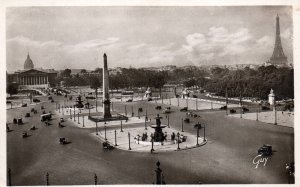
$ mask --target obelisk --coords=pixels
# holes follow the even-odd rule
[[[104,57],[103,74],[103,110],[103,115],[104,119],[112,117],[110,112],[110,108],[109,91],[109,75],[107,63],[107,57],[105,53],[104,52],[103,59]]]

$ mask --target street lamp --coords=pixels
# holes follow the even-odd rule
[[[128,132],[129,147],[128,150],[131,150],[130,141],[130,132]]]
[[[98,135],[98,129],[97,120],[96,123],[96,135]]]
[[[151,134],[151,154],[154,150],[154,146],[153,148],[154,141],[154,137],[152,132]]]
[[[206,126],[207,125],[203,124],[204,125],[203,129],[204,127],[204,141],[206,141],[205,132]]]
[[[121,131],[119,132],[123,132],[122,125],[122,119],[121,121]]]
[[[167,115],[167,118],[168,122],[167,120],[168,124],[168,128],[170,128],[169,119],[169,115]]]
[[[202,124],[198,123],[197,128],[197,142],[196,146],[199,146],[199,140],[198,142],[199,137],[199,133],[200,125]]]
[[[116,130],[114,131],[115,135],[115,146],[117,146],[117,137]]]
[[[178,139],[177,140],[178,145],[177,150],[180,150],[179,144],[179,140],[180,134],[178,131],[177,136]]]
[[[182,132],[184,132],[183,127],[183,117],[181,121],[182,123]]]
[[[104,126],[105,134],[105,141],[107,141],[106,132],[106,125]]]

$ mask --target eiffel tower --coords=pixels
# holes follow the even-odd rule
[[[276,32],[275,43],[274,50],[269,62],[274,65],[287,65],[287,62],[288,64],[287,58],[284,53],[283,50],[281,42],[280,31],[279,17],[277,13],[276,20]]]

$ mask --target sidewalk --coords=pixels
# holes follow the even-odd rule
[[[220,109],[220,107],[225,106],[225,102],[215,101],[208,100],[196,98],[190,98],[186,99],[178,98],[170,98],[166,99],[164,98],[163,100],[161,99],[150,101],[153,103],[163,104],[167,105],[176,106],[181,108],[186,107],[188,107],[189,110],[199,110],[216,109]],[[228,108],[237,107],[240,105],[234,104],[228,104]]]
[[[144,127],[138,127],[132,128],[123,129],[123,132],[120,132],[120,129],[117,129],[116,132],[117,146],[115,146],[115,130],[106,130],[106,138],[109,143],[116,148],[123,150],[139,152],[151,152],[152,145],[150,140],[151,140],[150,134],[155,132],[153,131],[155,130],[148,126],[146,131]],[[171,141],[170,137],[173,131],[176,135],[177,140],[177,130],[167,127],[162,130],[167,133],[167,141],[163,142],[163,145],[160,145],[160,142],[154,142],[154,152],[178,151],[178,144]],[[200,146],[196,146],[197,140],[197,136],[186,132],[178,132],[184,136],[187,136],[187,140],[179,144],[180,150],[184,150],[193,148],[197,148],[206,144],[207,143],[207,139],[204,141],[203,137],[200,136],[198,140]],[[105,142],[105,130],[102,128],[101,132],[99,131],[97,136],[96,132],[92,133],[91,132],[91,136],[95,137],[98,141]],[[143,133],[147,133],[148,137],[148,141],[141,141],[141,137]],[[129,142],[128,133],[130,133],[130,146],[131,150],[129,150]],[[137,135],[140,135],[140,140],[137,139]]]
[[[292,112],[287,112],[277,111],[277,125],[285,126],[294,128],[294,113]],[[273,111],[269,111],[265,112],[262,112],[258,113],[258,121],[264,122],[265,123],[274,124],[275,122],[275,112]],[[244,113],[246,114],[242,114],[242,118],[245,119],[252,120],[256,120],[257,116],[257,114],[255,113]],[[235,114],[227,116],[232,117],[240,118],[240,114]]]

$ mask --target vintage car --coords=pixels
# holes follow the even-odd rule
[[[157,110],[161,110],[163,108],[160,106],[156,106],[155,109]]]
[[[194,128],[198,128],[201,129],[202,128],[202,124],[198,123],[194,125]]]
[[[36,127],[34,125],[29,129],[32,130],[36,130]]]
[[[220,107],[220,110],[226,110],[227,108],[226,104],[225,106]]]
[[[184,121],[184,122],[189,123],[190,121],[190,119],[189,118],[185,118]]]
[[[34,97],[33,102],[36,103],[40,102],[40,100],[35,98]]]
[[[132,99],[128,99],[128,100],[125,101],[127,102],[132,102],[133,100]]]
[[[59,138],[59,143],[63,145],[66,144],[68,144],[70,142],[66,139],[68,138],[62,137]]]
[[[242,108],[243,112],[248,112],[250,110],[248,108],[244,107]]]
[[[258,149],[258,153],[259,155],[268,156],[272,155],[272,146],[268,144],[264,144],[263,146]]]
[[[187,112],[188,111],[188,107],[184,107],[179,110],[182,112]]]
[[[230,109],[230,113],[236,113],[236,110],[234,109]]]
[[[43,121],[47,121],[51,120],[52,116],[52,114],[50,113],[46,113],[48,114],[43,114],[40,116],[41,118],[42,123]]]
[[[168,107],[164,109],[163,112],[165,114],[171,113],[170,107]]]
[[[24,138],[28,137],[29,136],[26,131],[23,131],[22,136]]]
[[[27,103],[25,103],[20,106],[22,107],[27,107]]]
[[[103,142],[103,148],[105,149],[107,149],[110,150],[115,148],[107,142]]]

